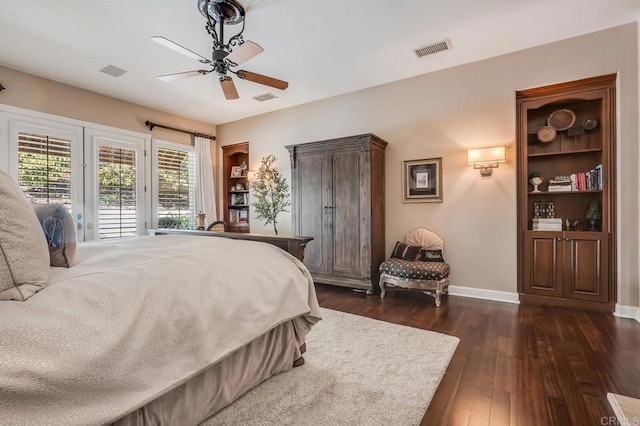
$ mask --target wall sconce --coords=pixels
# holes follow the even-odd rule
[[[475,149],[468,149],[468,164],[473,164],[475,169],[480,169],[481,176],[491,176],[493,168],[497,168],[501,162],[506,162],[506,150],[505,146],[497,146],[499,147],[494,147]]]

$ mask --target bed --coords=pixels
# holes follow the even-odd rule
[[[2,424],[127,425],[175,424],[197,424],[232,402],[248,390],[275,374],[289,370],[300,357],[306,334],[321,317],[311,275],[299,260],[277,247],[263,243],[222,238],[202,238],[180,235],[166,235],[80,244],[73,266],[69,268],[50,268],[47,285],[24,301],[2,300],[0,306],[0,416]]]

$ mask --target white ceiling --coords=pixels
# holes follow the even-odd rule
[[[357,90],[635,21],[640,17],[640,0],[244,0],[238,0],[247,10],[245,38],[261,45],[266,51],[239,67],[288,81],[291,86],[284,92],[233,77],[240,95],[240,100],[225,101],[214,74],[170,82],[159,81],[155,76],[201,68],[198,62],[151,41],[152,36],[161,35],[206,57],[211,55],[211,39],[205,30],[205,19],[196,8],[197,0],[0,0],[0,64],[15,69],[117,98],[213,124],[219,124]],[[445,39],[452,41],[452,50],[417,59],[412,49]],[[110,64],[129,71],[117,79],[98,71]],[[261,103],[251,98],[271,91],[280,98]]]

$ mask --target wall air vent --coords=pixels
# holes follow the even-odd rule
[[[414,48],[414,52],[418,58],[419,58],[436,53],[448,50],[452,48],[450,40],[446,39],[446,40],[441,41],[415,49]]]
[[[118,77],[122,75],[128,71],[125,70],[112,65],[108,65],[99,71],[114,77]]]
[[[261,102],[267,101],[272,99],[277,98],[277,96],[269,92],[262,95],[256,96],[252,98],[254,99]]]

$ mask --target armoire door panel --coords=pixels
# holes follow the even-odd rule
[[[582,300],[597,301],[607,301],[607,283],[608,273],[605,260],[607,255],[605,239],[596,234],[592,236],[582,236],[567,239],[565,256],[568,261],[570,272],[565,278],[565,297]]]
[[[562,232],[527,232],[526,241],[524,265],[525,277],[525,291],[530,294],[561,297],[563,292],[562,279]]]
[[[360,162],[361,155],[357,152],[334,153],[331,160],[332,166],[332,181],[333,191],[330,211],[332,219],[333,245],[333,272],[343,275],[357,277],[362,275],[361,260],[361,233],[360,226],[361,212],[360,188],[361,182],[360,175],[361,171]]]
[[[326,241],[325,232],[325,212],[323,198],[323,155],[300,159],[297,170],[299,186],[296,190],[296,213],[298,217],[296,235],[310,236],[315,238],[307,244],[305,251],[305,265],[313,272],[326,272],[327,268],[324,246]]]

